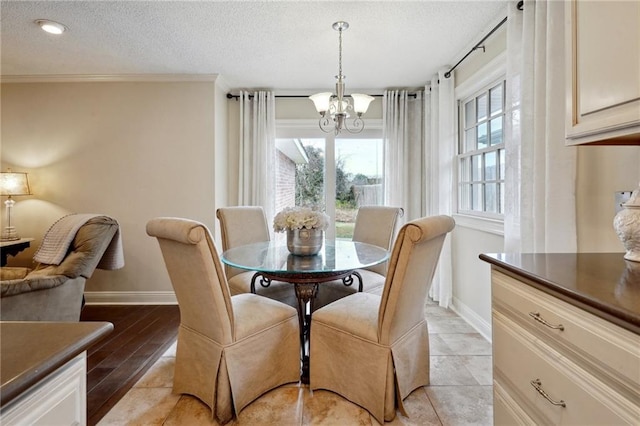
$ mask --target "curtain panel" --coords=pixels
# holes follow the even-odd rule
[[[404,208],[404,216],[398,220],[402,223],[425,216],[424,196],[419,196],[426,193],[425,183],[424,130],[424,103],[422,91],[416,92],[415,96],[410,94],[408,90],[385,90],[383,96],[384,105],[383,110],[384,172],[384,191],[385,205]]]
[[[385,205],[402,207],[405,211],[402,221],[408,221],[429,215],[452,214],[453,164],[455,152],[455,115],[454,78],[444,79],[445,68],[433,78],[430,86],[412,96],[407,90],[385,90],[383,98],[383,126],[385,177],[384,183]],[[452,289],[452,266],[450,237],[446,238],[429,295],[442,306],[448,307],[451,301]]]
[[[275,167],[276,161],[275,138],[275,97],[272,91],[258,91],[251,93],[242,90],[239,95],[240,109],[239,154],[238,199],[239,205],[254,206],[262,206],[268,219],[271,220],[275,214]]]
[[[453,215],[453,195],[454,169],[453,165],[456,153],[456,104],[454,91],[455,85],[455,75],[453,74],[448,78],[444,77],[445,72],[451,67],[443,67],[438,74],[432,77],[429,93],[426,97],[426,142],[427,186],[426,211],[427,215]],[[443,307],[449,307],[452,299],[452,258],[451,233],[445,240],[429,294],[431,298]]]
[[[577,154],[577,148],[565,146],[564,2],[526,1],[522,12],[516,9],[517,2],[513,1],[509,3],[507,29],[507,107],[510,112],[505,124],[506,175],[505,186],[505,252],[577,252],[577,239],[575,206],[576,200],[575,189]]]

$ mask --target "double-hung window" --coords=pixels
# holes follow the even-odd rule
[[[458,213],[467,214],[499,219],[503,217],[504,209],[504,188],[505,160],[504,137],[505,105],[505,81],[501,79],[469,97],[459,101],[459,122],[460,126],[458,150]]]

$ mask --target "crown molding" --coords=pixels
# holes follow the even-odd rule
[[[213,82],[217,80],[219,76],[218,74],[132,74],[110,75],[79,75],[6,75],[0,76],[0,83],[48,83],[81,82]]]

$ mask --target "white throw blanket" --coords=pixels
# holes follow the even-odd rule
[[[59,265],[65,257],[72,242],[75,237],[77,232],[86,222],[95,217],[104,216],[99,214],[70,214],[61,218],[52,225],[46,233],[40,246],[34,256],[34,260],[42,264]],[[101,269],[112,270],[124,267],[124,258],[119,225],[117,230],[108,247],[102,257],[97,267]]]

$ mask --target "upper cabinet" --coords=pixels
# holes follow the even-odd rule
[[[640,1],[607,1],[571,0],[566,3],[566,80],[567,94],[566,145],[586,144],[640,144]]]

